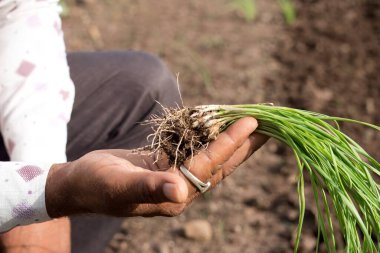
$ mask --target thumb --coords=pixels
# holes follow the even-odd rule
[[[144,172],[134,173],[133,179],[131,181],[133,185],[130,189],[134,190],[135,203],[158,203],[167,202],[182,203],[186,201],[188,196],[188,188],[186,182],[179,176],[172,173],[166,172],[162,172],[153,171],[149,172]]]

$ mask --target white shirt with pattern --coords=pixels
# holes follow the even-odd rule
[[[0,131],[11,162],[0,162],[0,232],[5,232],[16,226],[49,220],[45,204],[45,188],[47,175],[52,164],[66,161],[67,124],[70,118],[74,97],[74,85],[70,78],[57,0],[0,0]]]

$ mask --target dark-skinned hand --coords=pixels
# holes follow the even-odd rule
[[[89,153],[77,160],[69,163],[54,165],[49,174],[46,187],[46,204],[49,215],[54,218],[58,217],[84,213],[96,213],[114,216],[176,216],[183,212],[186,206],[201,193],[194,187],[178,169],[170,166],[165,158],[161,158],[156,162],[156,155],[148,152],[137,152],[118,149],[116,150],[100,150]],[[210,181],[213,187],[230,174],[255,151],[265,143],[268,138],[253,131],[257,128],[257,121],[253,118],[247,117],[239,120],[222,133],[203,150],[184,164],[194,175],[204,182]]]

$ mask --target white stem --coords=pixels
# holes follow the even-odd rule
[[[209,120],[203,125],[207,128],[209,128],[223,121],[222,119],[211,119],[213,120]]]
[[[201,118],[201,120],[200,118],[201,122],[205,123],[206,122],[213,118],[213,117],[217,115],[215,112],[211,112],[213,113],[209,113]]]
[[[196,106],[195,109],[199,110],[201,112],[216,111],[220,109],[220,105],[199,105],[201,106]]]

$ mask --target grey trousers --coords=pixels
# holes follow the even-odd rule
[[[147,144],[146,138],[152,131],[150,126],[139,124],[149,118],[151,114],[161,113],[161,104],[165,106],[174,106],[180,103],[180,97],[175,79],[164,64],[157,58],[149,54],[140,52],[127,51],[123,52],[74,53],[68,55],[68,61],[70,68],[70,73],[76,87],[76,93],[72,117],[68,127],[68,137],[67,152],[68,160],[74,160],[93,150],[117,148],[129,149],[139,147]],[[90,253],[102,252],[114,233],[120,226],[122,219],[98,216],[81,216],[71,217],[72,233],[72,253]],[[2,140],[0,137],[0,159],[4,161],[9,160]]]

